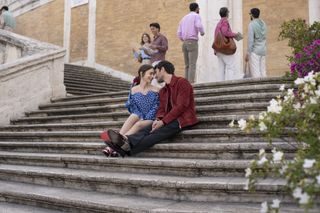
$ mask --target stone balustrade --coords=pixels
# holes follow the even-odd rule
[[[0,30],[0,125],[9,124],[11,119],[15,119],[22,116],[27,111],[35,110],[40,104],[49,103],[51,98],[57,98],[64,97],[66,94],[63,82],[64,78],[64,60],[65,50],[60,47],[28,38],[8,31]]]

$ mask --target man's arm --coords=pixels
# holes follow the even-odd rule
[[[201,36],[202,36],[206,33],[204,33],[204,29],[202,24],[200,15],[197,15],[195,19],[195,26],[198,30],[199,31]]]
[[[181,21],[180,21],[177,32],[177,37],[182,41],[183,41],[182,34],[182,25]]]

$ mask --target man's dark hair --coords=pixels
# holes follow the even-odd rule
[[[253,8],[250,10],[250,14],[254,17],[252,18],[259,18],[260,14],[260,10],[257,8]]]
[[[197,11],[195,10],[200,7],[199,6],[197,3],[191,3],[189,6],[190,11]]]
[[[223,7],[221,8],[220,9],[219,13],[221,17],[221,18],[226,17],[227,17],[227,16],[229,12],[228,8],[227,7]]]
[[[8,6],[3,6],[1,9],[1,11],[4,10],[8,11],[9,10]]]
[[[163,68],[164,68],[167,73],[170,74],[174,74],[175,69],[174,65],[170,62],[165,60],[164,61],[160,61],[156,66],[155,68],[158,68],[159,70]]]
[[[160,27],[159,23],[152,23],[148,26],[150,27],[154,27],[158,29],[159,29],[160,32]]]

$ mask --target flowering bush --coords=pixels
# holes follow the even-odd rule
[[[271,100],[266,112],[261,112],[258,117],[250,116],[248,120],[240,119],[237,124],[240,129],[248,132],[253,131],[258,131],[267,137],[272,145],[272,138],[281,137],[291,138],[288,143],[295,147],[297,151],[293,159],[285,159],[284,153],[276,148],[273,148],[272,153],[266,153],[265,150],[261,149],[258,156],[258,160],[253,160],[249,168],[246,169],[247,184],[245,189],[249,190],[253,190],[258,178],[270,176],[282,178],[286,180],[286,187],[294,199],[303,207],[307,209],[312,207],[317,196],[320,196],[320,98],[320,73],[309,72],[304,78],[297,78],[294,83],[299,88],[285,90],[285,85],[281,86],[280,90],[283,91],[283,95]],[[271,205],[266,202],[262,203],[262,207],[261,212],[265,212],[278,211],[280,201],[275,199]],[[229,124],[234,126],[234,120]]]
[[[320,72],[320,39],[317,39],[308,45],[304,47],[302,51],[295,54],[291,61],[290,70],[291,75],[295,77],[303,77],[307,75],[310,70],[312,70],[315,72]]]

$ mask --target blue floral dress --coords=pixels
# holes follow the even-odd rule
[[[156,92],[152,91],[148,91],[146,95],[142,94],[144,93],[138,92],[133,94],[129,94],[128,100],[125,104],[125,105],[128,109],[128,111],[132,114],[136,114],[140,119],[145,120],[155,120],[156,114],[157,111],[160,103],[159,100],[159,94]]]

